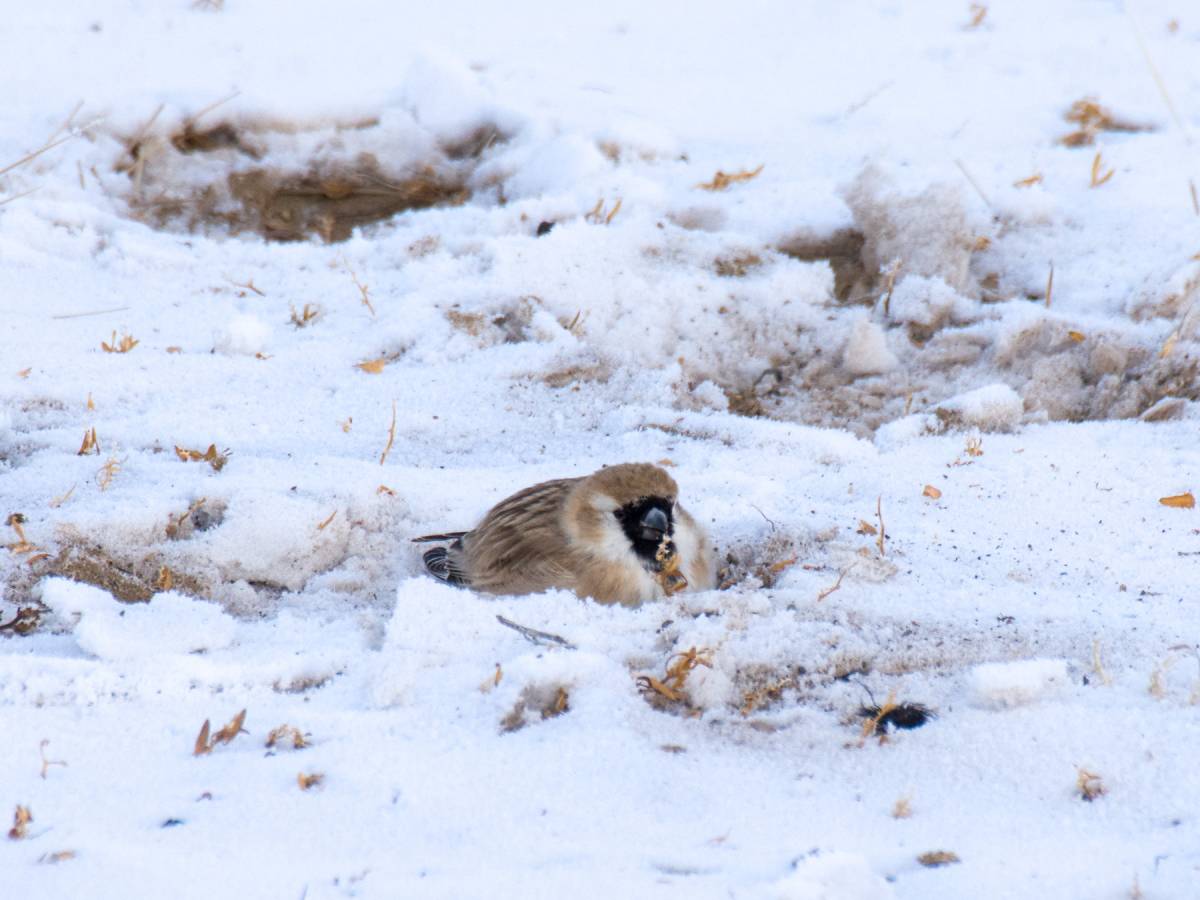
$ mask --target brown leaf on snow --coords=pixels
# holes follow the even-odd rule
[[[210,444],[206,451],[201,451],[184,448],[177,445],[174,448],[176,454],[181,461],[201,461],[206,462],[216,471],[221,471],[227,462],[232,452],[228,449],[218,452],[215,444]]]
[[[921,854],[917,857],[917,861],[920,865],[933,868],[944,866],[961,862],[960,857],[955,853],[951,851],[932,851]]]
[[[297,776],[297,781],[301,790],[307,791],[314,787],[319,786],[324,782],[325,777],[324,773],[299,773]]]
[[[358,363],[354,367],[370,374],[381,374],[388,363],[387,358],[381,357],[379,358]]]
[[[199,733],[195,741],[193,755],[196,756],[211,754],[212,746],[209,739],[210,729],[210,721],[206,719],[203,724]]]
[[[760,165],[753,170],[744,170],[733,173],[728,173],[718,170],[711,181],[697,185],[699,188],[710,191],[722,191],[734,184],[750,181],[755,178],[762,172],[764,165]]]
[[[942,496],[942,492],[937,488],[931,485],[927,484],[924,488],[922,495],[936,500]]]
[[[287,724],[283,724],[269,732],[265,746],[272,749],[289,745],[294,749],[304,749],[310,745],[306,735],[297,728]]]
[[[226,744],[232,742],[238,734],[242,733],[247,710],[243,709],[228,723],[213,735],[212,740],[212,745],[214,746],[219,743]]]
[[[28,807],[18,804],[15,809],[13,824],[7,835],[10,840],[20,840],[26,837],[28,824],[34,820]]]
[[[1194,496],[1190,491],[1186,493],[1160,498],[1160,504],[1168,507],[1190,509],[1195,507],[1195,500]]]

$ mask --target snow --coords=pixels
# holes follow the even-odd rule
[[[970,689],[975,703],[984,706],[1009,707],[1032,703],[1062,689],[1068,682],[1068,665],[1066,660],[1029,659],[1012,662],[980,664],[970,672]]]
[[[1182,0],[991,4],[975,27],[967,4],[693,4],[444,3],[403,9],[373,0],[225,3],[91,1],[64,9],[26,4],[8,18],[0,170],[61,137],[66,140],[0,174],[0,627],[31,607],[39,619],[29,634],[0,630],[0,816],[24,805],[34,814],[24,839],[0,841],[0,897],[644,896],[833,898],[1194,897],[1200,871],[1194,744],[1200,685],[1196,511],[1158,502],[1199,488],[1200,222],[1194,210],[1200,23]],[[480,596],[427,578],[411,536],[466,527],[522,486],[626,461],[660,462],[716,545],[726,588],[615,610],[557,591],[529,597]],[[1091,145],[1066,147],[1064,111],[1087,95],[1137,130],[1098,130]],[[862,709],[892,699],[934,711],[924,727],[864,737]],[[366,208],[418,188],[440,191],[437,206],[336,221],[347,190]],[[244,732],[195,757],[201,723],[215,732],[245,709]],[[268,732],[286,722],[308,736],[304,749],[266,748]],[[533,643],[497,617],[569,642]],[[1082,771],[1104,788],[1090,803],[1079,794]],[[940,851],[960,862],[928,868],[917,857]],[[655,690],[685,670],[676,702]],[[1138,41],[1171,95],[1167,106]],[[709,191],[717,172],[742,179]]]

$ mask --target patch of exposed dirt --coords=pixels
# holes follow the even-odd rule
[[[383,165],[379,152],[347,153],[346,142],[339,139],[309,146],[309,162],[291,163],[298,151],[290,144],[301,129],[273,123],[221,121],[204,129],[191,120],[172,131],[144,132],[122,138],[126,150],[116,164],[116,171],[127,173],[132,183],[128,204],[133,216],[158,228],[180,228],[192,231],[252,232],[273,241],[295,241],[318,237],[327,242],[346,241],[356,228],[383,221],[405,211],[460,204],[469,199],[468,178],[482,155],[508,137],[493,125],[483,126],[461,141],[436,149],[429,158],[399,166]],[[379,121],[367,120],[340,127],[361,134],[361,146],[383,150],[382,141],[371,134]],[[285,143],[288,152],[272,152]],[[276,158],[290,161],[272,164]]]

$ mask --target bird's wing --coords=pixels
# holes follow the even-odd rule
[[[574,563],[562,522],[566,498],[580,479],[562,479],[541,483],[525,489],[502,501],[490,510],[478,526],[463,538],[462,561],[471,585],[496,593],[524,593],[555,587],[572,587],[574,580]]]

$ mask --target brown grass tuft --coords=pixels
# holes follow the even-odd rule
[[[200,451],[183,448],[177,445],[173,449],[180,460],[185,462],[194,461],[208,462],[214,471],[220,472],[228,461],[232,451],[228,449],[218,452],[214,443],[210,445],[206,451]]]
[[[325,777],[324,773],[314,773],[307,774],[303,773],[298,773],[297,778],[297,782],[301,790],[307,791],[324,784]]]
[[[1065,121],[1075,124],[1077,128],[1060,139],[1060,143],[1070,147],[1089,146],[1093,144],[1097,135],[1102,132],[1122,132],[1127,133],[1151,131],[1149,126],[1118,118],[1108,109],[1100,105],[1096,98],[1085,97],[1074,102],[1064,115]]]
[[[107,353],[118,353],[122,354],[127,353],[139,344],[140,342],[127,333],[123,333],[119,340],[117,337],[116,331],[114,330],[108,342],[102,341],[100,346],[103,351]]]

